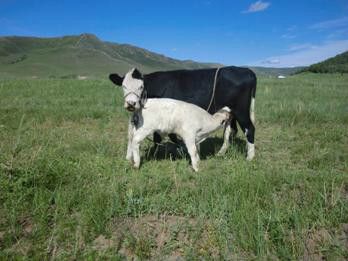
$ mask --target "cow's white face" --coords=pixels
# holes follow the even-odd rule
[[[134,68],[128,72],[125,76],[122,82],[122,84],[124,95],[124,107],[129,111],[134,111],[140,109],[141,105],[141,101],[144,89],[144,83],[143,78],[141,74],[137,69]]]
[[[134,111],[140,109],[146,95],[144,95],[144,82],[142,74],[135,68],[133,68],[123,77],[119,76],[119,75],[114,73],[109,75],[109,79],[117,86],[122,86],[124,94],[124,107],[129,111]]]

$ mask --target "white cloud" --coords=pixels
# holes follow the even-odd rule
[[[286,33],[282,35],[281,34],[281,38],[288,39],[292,39],[296,38],[296,35],[292,33]]]
[[[329,39],[340,38],[344,38],[348,37],[348,28],[344,28],[336,30],[335,30],[326,37]]]
[[[296,29],[297,31],[297,26],[295,25],[291,25],[293,26],[288,27],[283,33],[281,36],[281,38],[288,39],[293,39],[297,37],[297,35],[295,33]]]
[[[244,13],[251,13],[263,11],[267,9],[270,5],[272,3],[268,2],[264,2],[261,0],[260,0],[256,2],[251,4],[248,9],[248,10],[241,12]]]
[[[255,66],[278,67],[284,67],[307,66],[319,62],[334,56],[338,54],[348,50],[348,39],[342,40],[326,42],[320,45],[316,45],[306,44],[294,46],[290,49],[291,53],[286,54],[277,56],[269,57],[263,60],[252,63],[250,64]],[[280,61],[277,63],[273,62],[275,61]]]
[[[304,43],[302,44],[295,44],[290,46],[289,49],[291,51],[297,51],[307,49],[311,49],[316,47],[310,43]]]
[[[332,20],[328,20],[324,21],[314,24],[309,27],[311,29],[320,30],[336,28],[344,27],[348,27],[348,16]]]

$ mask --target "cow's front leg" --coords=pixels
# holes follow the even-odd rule
[[[225,123],[224,130],[224,141],[222,146],[218,153],[220,156],[225,154],[230,144],[231,127],[230,121],[228,121]]]
[[[132,119],[129,120],[128,129],[128,136],[127,153],[126,158],[128,161],[133,162],[133,156],[132,143],[134,132],[134,125],[132,123]]]

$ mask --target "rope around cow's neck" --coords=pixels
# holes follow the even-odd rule
[[[217,79],[218,73],[221,67],[218,67],[216,70],[215,75],[213,89],[212,95],[208,108],[207,107],[206,111],[209,112],[209,110],[212,104],[213,100],[215,96],[215,92]]]

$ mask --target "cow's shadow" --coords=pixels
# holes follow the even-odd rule
[[[168,141],[162,143],[158,145],[151,143],[145,148],[144,156],[146,160],[162,160],[169,159],[173,160],[186,158],[187,159],[191,159],[187,151],[185,144],[181,141],[177,144]],[[223,143],[223,139],[219,137],[210,137],[200,144],[200,159],[205,159],[211,156],[217,155],[217,154]],[[237,137],[236,137],[231,140],[231,144],[227,152],[233,150],[241,154],[246,154],[246,141]]]

